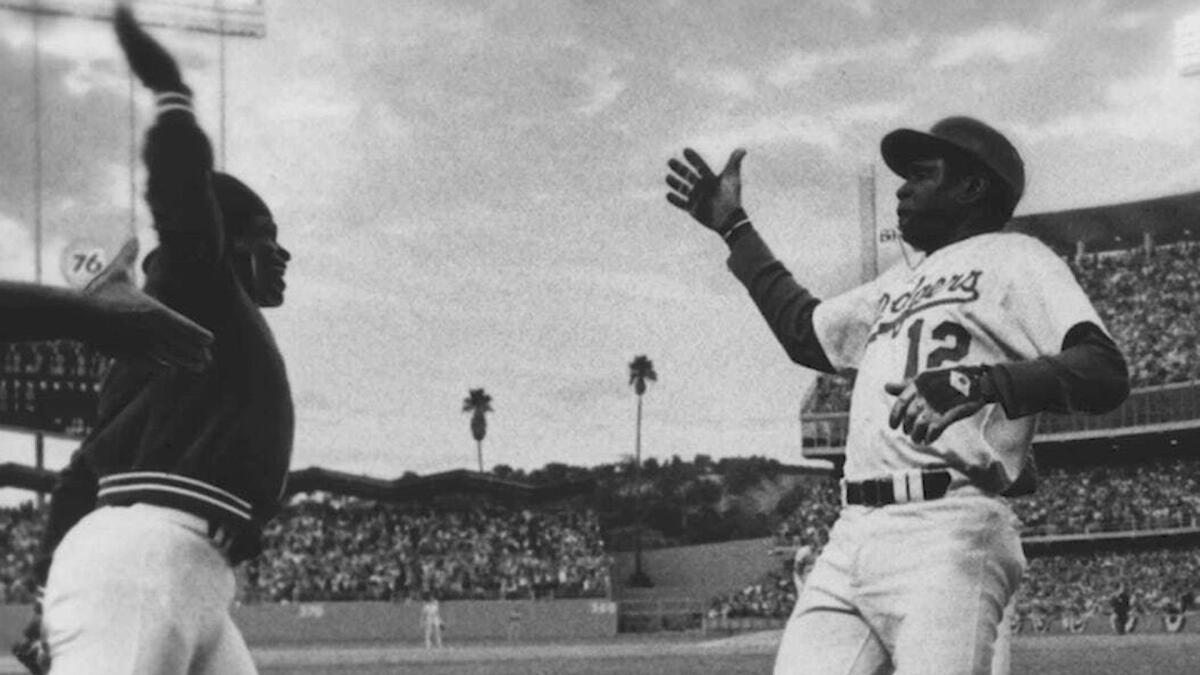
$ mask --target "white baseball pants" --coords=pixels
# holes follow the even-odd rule
[[[101,507],[84,518],[69,531],[56,550],[46,586],[43,613],[43,628],[51,656],[51,675],[241,675],[257,673],[247,647],[229,612],[234,598],[235,580],[232,568],[207,535],[205,520],[175,509],[139,504],[127,507]]]
[[[1006,605],[1017,588],[1025,567],[1015,516],[1006,503],[988,496],[949,496],[938,500],[880,507],[851,506],[844,508],[807,580],[785,630],[775,663],[775,675],[859,675],[893,673],[900,675],[989,675],[992,667],[993,647]]]

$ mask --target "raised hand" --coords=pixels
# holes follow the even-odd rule
[[[85,288],[84,293],[99,304],[101,319],[96,327],[96,335],[90,341],[102,350],[119,355],[148,358],[153,363],[164,366],[178,366],[199,372],[211,363],[210,347],[213,341],[212,333],[139,290],[134,283],[132,270],[137,258],[138,248],[137,239],[129,239],[112,263]]]
[[[669,160],[668,165],[671,171],[665,179],[671,191],[666,194],[670,203],[690,214],[706,228],[723,234],[735,225],[730,218],[741,211],[741,184],[740,169],[742,160],[746,153],[745,149],[738,149],[733,152],[721,174],[715,175],[701,156],[689,147],[683,150],[684,161],[674,158]]]
[[[190,93],[183,81],[176,61],[159,43],[142,28],[126,3],[120,2],[117,7],[114,19],[115,28],[118,40],[130,66],[144,86],[156,92],[168,91]]]

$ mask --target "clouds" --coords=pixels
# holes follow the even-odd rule
[[[620,94],[627,89],[627,83],[616,76],[619,61],[607,53],[601,52],[593,57],[577,77],[586,89],[583,102],[575,109],[585,117],[593,117],[614,102]]]
[[[803,50],[792,53],[769,69],[766,79],[773,85],[782,89],[809,83],[822,74],[856,64],[877,67],[881,64],[893,64],[902,63],[912,57],[921,44],[921,39],[913,34],[900,38],[893,38],[880,41],[869,41],[859,45],[825,50]]]
[[[959,67],[980,61],[997,60],[1006,64],[1013,64],[1034,58],[1047,52],[1051,45],[1050,39],[1046,36],[1030,30],[1025,30],[1009,25],[1000,24],[985,27],[973,32],[953,37],[946,41],[932,57],[931,62],[932,67],[937,68]]]

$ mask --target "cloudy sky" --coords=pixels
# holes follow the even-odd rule
[[[857,175],[875,169],[881,228],[890,224],[897,182],[877,158],[879,137],[899,125],[925,128],[946,114],[974,114],[1009,133],[1026,158],[1030,184],[1020,214],[1123,201],[1200,188],[1200,79],[1181,78],[1174,54],[1174,21],[1200,8],[1197,2],[838,0],[718,3],[665,0],[616,3],[565,1],[266,0],[266,38],[227,41],[225,166],[268,199],[293,256],[287,305],[268,314],[289,364],[298,415],[294,467],[317,465],[387,477],[473,466],[475,449],[461,404],[469,388],[484,387],[494,398],[484,463],[536,467],[552,460],[585,465],[616,461],[634,448],[635,397],[627,382],[627,364],[638,353],[651,357],[660,377],[645,396],[644,452],[651,456],[760,454],[786,459],[799,457],[798,408],[813,376],[788,362],[740,286],[725,269],[722,243],[665,202],[666,160],[690,144],[719,167],[733,148],[745,146],[744,200],[759,229],[801,280],[823,297],[852,285],[859,271]],[[131,128],[139,136],[147,121],[149,96],[131,86],[108,25],[80,19],[43,20],[40,28],[46,282],[63,283],[58,261],[65,246],[86,237],[113,252],[130,228]],[[33,278],[33,39],[29,16],[0,10],[0,241],[0,276]],[[206,128],[216,137],[221,129],[219,50],[215,37],[156,30],[184,64]],[[0,439],[0,461],[32,457],[29,437],[8,434]],[[139,205],[133,221],[146,251],[155,238]],[[72,445],[51,443],[47,464],[61,466]]]

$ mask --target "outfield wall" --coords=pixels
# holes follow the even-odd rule
[[[250,645],[272,645],[363,642],[419,643],[423,640],[420,603],[354,602],[329,602],[325,603],[268,604],[236,607],[233,615]],[[441,603],[441,613],[445,626],[444,639],[451,643],[457,640],[503,640],[507,638],[510,620],[514,610],[520,611],[519,634],[521,640],[571,640],[611,638],[617,633],[617,604],[604,600],[497,601],[449,601]],[[0,646],[6,647],[19,639],[22,630],[32,616],[28,605],[0,605]]]
[[[715,596],[743,588],[764,576],[768,571],[781,569],[783,559],[770,554],[774,544],[772,537],[643,551],[643,569],[655,585],[649,589],[630,588],[627,584],[634,570],[634,552],[617,552],[612,572],[614,595],[618,600],[666,598],[696,598],[706,602]]]

